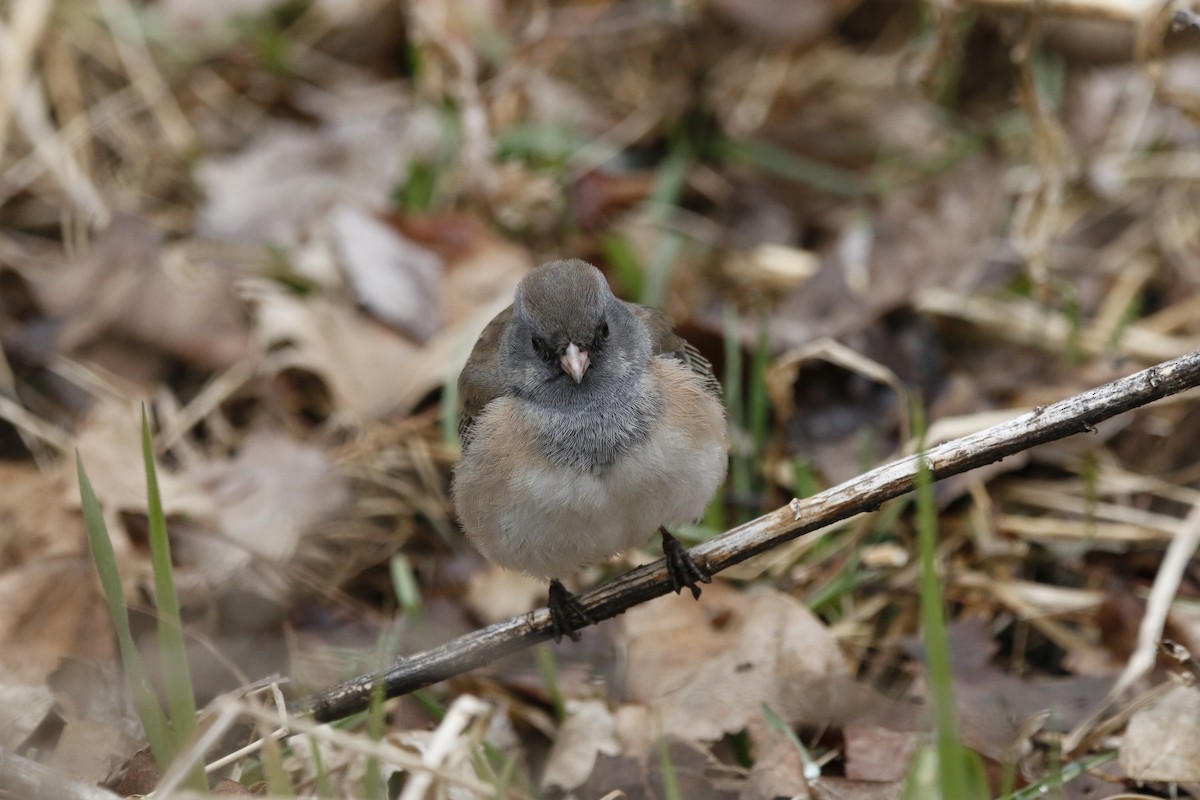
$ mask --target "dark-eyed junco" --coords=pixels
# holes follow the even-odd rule
[[[599,269],[579,260],[553,261],[530,272],[518,285],[513,304],[492,320],[479,338],[460,376],[459,389],[463,407],[463,456],[452,481],[455,504],[467,536],[484,555],[501,566],[550,580],[550,606],[557,640],[592,621],[557,578],[643,543],[656,530],[660,531],[674,589],[689,587],[696,598],[710,578],[666,528],[698,519],[724,479],[727,463],[726,425],[720,387],[709,364],[693,347],[673,332],[663,312],[617,300]]]

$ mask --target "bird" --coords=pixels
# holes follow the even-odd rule
[[[691,557],[668,528],[698,520],[724,481],[727,469],[728,435],[721,386],[701,352],[675,333],[665,312],[617,299],[602,272],[583,260],[555,260],[530,270],[517,285],[513,302],[485,327],[458,378],[462,455],[451,482],[454,505],[467,538],[491,563],[549,581],[549,607],[555,640],[579,638],[578,630],[594,621],[577,598],[564,587],[560,578],[640,545],[658,531],[675,594],[687,586],[695,599],[711,577],[707,565]]]

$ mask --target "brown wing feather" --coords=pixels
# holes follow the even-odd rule
[[[505,385],[498,366],[500,340],[512,314],[512,305],[498,314],[483,330],[459,376],[458,388],[461,411],[459,423],[459,435],[465,449],[470,440],[475,419],[483,410],[486,405],[503,394]]]
[[[711,364],[693,345],[674,332],[669,317],[660,310],[634,304],[627,304],[643,321],[650,331],[653,351],[656,355],[669,357],[682,363],[703,379],[704,388],[715,397],[720,400],[723,396],[722,386],[716,377]]]

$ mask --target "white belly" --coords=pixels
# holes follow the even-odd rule
[[[496,528],[490,536],[477,538],[477,543],[488,557],[500,565],[548,578],[565,575],[583,566],[596,563],[645,542],[661,526],[670,526],[699,520],[725,475],[725,453],[722,444],[702,449],[680,436],[660,435],[624,454],[604,475],[568,474],[549,465],[514,473],[507,499],[496,512]]]
[[[658,528],[699,520],[724,478],[726,467],[726,436],[724,414],[719,402],[706,393],[700,380],[679,364],[663,359],[652,364],[659,380],[672,382],[674,388],[646,437],[619,453],[608,468],[598,474],[557,464],[537,448],[536,416],[514,398],[501,398],[490,403],[476,421],[476,437],[454,476],[454,501],[467,536],[488,559],[502,566],[545,578],[562,577],[581,567],[601,561],[646,541]]]

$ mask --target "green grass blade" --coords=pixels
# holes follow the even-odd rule
[[[117,636],[121,657],[134,706],[142,723],[152,751],[160,768],[165,770],[171,762],[175,753],[167,722],[134,641],[115,555],[99,503],[78,452],[76,456],[83,517],[89,545]]]
[[[683,800],[678,777],[669,748],[669,743],[667,737],[660,733],[658,739],[658,751],[663,780],[663,791],[666,800]]]
[[[985,788],[980,782],[977,756],[965,750],[958,730],[942,583],[937,572],[936,559],[938,530],[936,507],[933,494],[933,477],[923,456],[919,460],[916,484],[918,544],[920,567],[920,588],[922,628],[931,696],[934,707],[938,780],[942,799],[968,800],[985,797]],[[923,408],[918,400],[914,399],[912,409],[913,428],[923,451],[926,426]]]
[[[411,562],[404,553],[396,553],[389,562],[391,580],[394,593],[400,606],[404,613],[415,618],[421,618],[423,614],[423,601],[420,589]]]
[[[747,424],[753,444],[755,464],[763,464],[770,421],[770,401],[767,389],[766,376],[770,360],[768,319],[765,313],[760,313],[758,317],[758,335],[755,350],[752,357],[747,396]]]
[[[144,406],[142,412],[142,443],[147,489],[149,538],[155,582],[160,656],[170,721],[176,749],[182,749],[191,738],[195,730],[197,713],[178,599],[173,580],[173,569],[166,523],[157,477],[148,417]]]
[[[312,756],[313,769],[315,774],[315,792],[319,800],[329,800],[334,796],[332,780],[329,772],[324,763],[320,741],[314,736],[309,735],[309,740]]]
[[[271,797],[296,797],[296,792],[292,780],[284,765],[284,756],[279,741],[268,736],[263,743],[262,752],[262,767]]]
[[[601,237],[600,242],[605,258],[624,290],[624,296],[641,298],[645,291],[645,274],[637,254],[626,238],[619,233],[609,232]]]
[[[656,172],[655,182],[646,203],[652,219],[658,222],[666,222],[682,196],[688,175],[695,162],[695,153],[690,143],[681,133],[671,137],[671,149]],[[662,307],[671,274],[685,244],[684,236],[675,230],[665,230],[659,239],[651,258],[639,298],[641,303],[653,307]]]
[[[558,678],[558,668],[553,648],[546,644],[536,647],[536,654],[538,666],[543,682],[550,694],[555,713],[555,718],[560,722],[566,718],[565,701]]]
[[[800,754],[804,771],[804,776],[807,781],[817,781],[821,775],[821,768],[813,759],[791,726],[785,722],[771,706],[764,702],[761,707],[764,716],[770,726],[784,734]]]
[[[367,735],[371,741],[377,743],[383,740],[385,729],[385,697],[382,683],[376,683],[373,688],[366,721]],[[381,761],[377,755],[370,755],[367,760],[364,775],[364,797],[368,800],[386,800],[388,792]]]
[[[746,421],[747,414],[742,370],[743,356],[739,335],[739,319],[736,311],[731,305],[725,310],[724,327],[724,351],[725,361],[723,387],[728,416],[731,444],[728,482],[734,502],[734,521],[740,523],[746,521],[754,515],[743,504],[752,493],[754,468],[753,454],[748,453]]]
[[[1010,794],[1003,795],[999,800],[1038,800],[1050,796],[1050,788],[1055,785],[1064,785],[1102,764],[1115,759],[1118,754],[1116,750],[1092,756],[1064,765],[1053,774],[1039,781]]]
[[[870,184],[853,172],[797,155],[767,142],[746,138],[722,138],[715,143],[715,153],[718,158],[733,163],[743,164],[759,171],[841,196],[851,197],[863,195],[870,189]]]

